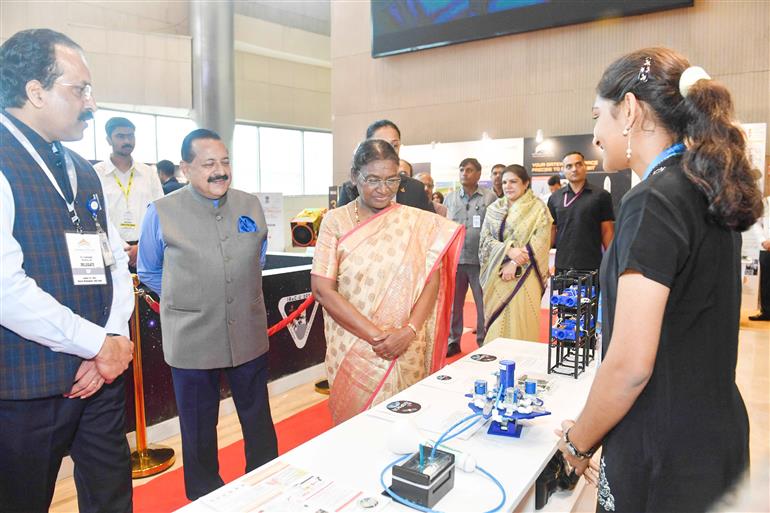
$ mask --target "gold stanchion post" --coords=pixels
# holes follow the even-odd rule
[[[131,453],[132,478],[136,479],[155,475],[171,467],[175,460],[174,449],[158,445],[147,446],[142,366],[139,303],[140,298],[138,277],[134,273],[133,279],[135,298],[135,307],[130,326],[132,339],[134,343],[133,368],[136,429],[136,450]]]

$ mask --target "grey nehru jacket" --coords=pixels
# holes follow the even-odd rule
[[[479,256],[480,230],[484,220],[487,206],[497,200],[497,196],[489,189],[479,187],[469,198],[461,186],[459,189],[447,194],[443,203],[447,210],[447,218],[466,227],[466,234],[459,262],[461,264],[480,265]],[[473,217],[478,216],[478,226],[474,228]]]
[[[161,315],[164,357],[169,366],[185,369],[211,369],[238,366],[266,353],[268,349],[266,312],[262,290],[260,251],[267,229],[262,208],[257,197],[231,188],[219,201],[218,206],[198,193],[191,185],[155,202],[165,247],[163,261]],[[255,222],[258,228],[256,232],[239,232],[239,219],[246,215]]]

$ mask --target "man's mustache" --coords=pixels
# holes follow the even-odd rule
[[[210,177],[206,180],[210,183],[212,183],[216,181],[225,180],[229,179],[229,175],[226,174],[222,175],[214,175]]]
[[[79,115],[78,119],[81,121],[87,121],[93,119],[93,113],[90,111],[85,111]]]

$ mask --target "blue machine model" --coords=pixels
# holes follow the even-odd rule
[[[537,385],[535,381],[527,381],[523,391],[516,386],[515,373],[515,362],[511,360],[500,360],[499,372],[495,373],[497,383],[492,389],[488,389],[487,380],[476,380],[474,384],[474,393],[465,395],[473,399],[468,405],[474,413],[481,414],[484,419],[491,421],[488,434],[519,438],[523,427],[516,421],[534,418],[551,414],[543,408],[543,401],[537,397]]]
[[[568,318],[561,321],[551,329],[551,335],[558,340],[571,340],[573,341],[577,339],[576,320]],[[580,327],[580,331],[583,336],[589,336],[585,328],[585,323],[583,319],[581,319]],[[591,328],[595,327],[595,320],[592,317],[589,323]]]
[[[578,287],[573,285],[564,290],[561,294],[554,294],[551,298],[551,304],[555,306],[560,305],[568,307],[576,307],[578,302]],[[591,286],[590,295],[587,292],[586,287],[582,287],[581,291],[581,302],[588,304],[595,295],[595,288]]]

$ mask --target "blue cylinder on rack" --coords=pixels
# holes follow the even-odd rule
[[[499,365],[500,379],[500,387],[504,390],[509,387],[515,387],[515,361],[511,360],[501,360]]]
[[[525,394],[528,395],[532,395],[532,396],[536,395],[537,389],[537,382],[533,380],[527,380],[525,383]]]

